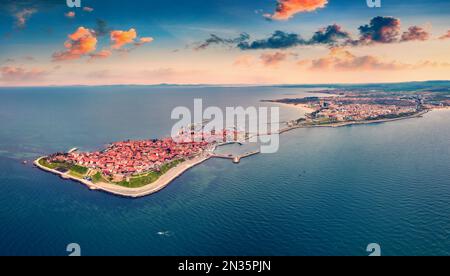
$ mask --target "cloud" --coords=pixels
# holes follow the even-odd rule
[[[413,41],[424,41],[429,39],[430,38],[430,34],[424,29],[422,27],[416,26],[412,26],[407,31],[402,34],[401,40],[402,42]]]
[[[25,8],[15,13],[14,16],[16,19],[16,26],[20,28],[24,28],[26,25],[27,20],[34,14],[37,12],[37,9],[33,8]]]
[[[448,30],[446,34],[445,34],[440,37],[438,38],[442,40],[449,39],[450,39],[450,30]]]
[[[115,30],[110,32],[111,46],[109,49],[104,49],[98,52],[96,52],[99,34],[103,34],[106,27],[102,20],[97,22],[98,28],[100,25],[100,30],[94,30],[83,27],[79,27],[76,32],[68,36],[69,39],[64,43],[66,50],[57,52],[53,54],[53,60],[56,61],[75,60],[84,57],[90,57],[88,61],[93,61],[97,59],[104,59],[112,56],[114,50],[127,53],[145,44],[151,43],[154,39],[151,37],[144,37],[137,39],[137,32],[133,28],[128,31]],[[124,48],[125,46],[130,44],[134,46],[131,48]]]
[[[372,45],[378,43],[384,43],[384,44],[405,42],[406,41],[424,41],[429,39],[430,35],[425,29],[417,26],[412,26],[400,36],[401,32],[401,25],[399,19],[392,17],[383,17],[379,16],[371,19],[370,23],[359,27],[359,37],[355,39],[352,35],[341,26],[337,24],[333,24],[322,28],[315,32],[310,39],[303,39],[300,34],[287,32],[278,30],[266,38],[251,41],[250,37],[247,33],[243,33],[240,37],[227,39],[213,34],[205,41],[195,48],[198,49],[205,49],[212,45],[223,45],[231,47],[236,47],[241,50],[287,49],[299,46],[310,46],[323,45],[331,47],[347,47]]]
[[[141,46],[145,44],[153,42],[155,40],[151,37],[144,37],[140,38],[137,42],[134,43],[135,46]]]
[[[96,26],[94,29],[95,35],[98,37],[104,36],[110,33],[111,31],[112,30],[108,27],[108,23],[104,20],[100,19],[97,19],[96,22]]]
[[[277,6],[276,11],[272,14],[265,14],[265,18],[276,20],[287,20],[294,16],[294,15],[298,13],[311,12],[316,10],[320,8],[324,8],[328,2],[327,0],[277,0]]]
[[[133,28],[128,31],[116,30],[111,31],[110,37],[111,39],[111,48],[114,50],[119,51],[126,54],[131,52],[139,47],[154,41],[153,37],[142,37],[138,39],[137,31]],[[123,47],[130,44],[134,46],[127,49]]]
[[[37,80],[41,79],[46,76],[48,72],[42,69],[36,68],[30,69],[26,69],[21,67],[7,66],[3,66],[5,67],[0,67],[0,80],[7,82],[22,81],[28,81]]]
[[[351,39],[351,36],[349,32],[345,31],[344,31],[342,27],[336,24],[333,24],[321,29],[315,33],[309,42],[309,44],[320,44],[335,45],[340,41],[344,40],[346,41]]]
[[[82,57],[95,51],[97,44],[97,39],[93,30],[82,27],[79,27],[76,32],[68,36],[69,40],[64,43],[66,50],[54,53],[53,58],[54,61],[61,61],[78,59]]]
[[[47,9],[61,5],[61,0],[1,0],[0,7],[0,12],[4,12],[13,16],[15,20],[16,27],[21,28],[25,28],[26,24],[30,17],[39,11],[47,10]]]
[[[309,62],[302,61],[298,64],[303,65],[310,64],[310,69],[315,70],[324,70],[347,71],[362,71],[385,70],[398,70],[405,69],[409,68],[409,65],[400,63],[395,61],[385,61],[378,58],[374,56],[369,55],[357,56],[348,51],[341,48],[333,48],[327,56],[322,58],[310,60]]]
[[[392,43],[398,41],[398,36],[400,32],[400,20],[396,18],[392,17],[385,17],[377,16],[372,19],[369,24],[359,27],[359,29],[361,36],[358,44],[384,43]]]
[[[270,67],[271,66],[276,66],[287,59],[288,55],[287,53],[280,52],[277,52],[273,53],[263,53],[260,57],[261,60],[264,66]]]
[[[93,61],[97,59],[104,59],[108,58],[112,55],[112,51],[108,49],[104,49],[96,53],[93,53],[89,54],[90,58],[89,61]]]
[[[76,15],[76,13],[72,11],[65,13],[65,16],[68,18],[74,18]]]
[[[137,38],[137,34],[136,29],[132,28],[128,31],[124,31],[118,30],[111,31],[110,38],[111,38],[112,46],[113,49],[120,49],[124,46],[128,44],[134,43],[136,38]]]
[[[242,55],[237,57],[233,64],[233,66],[236,66],[249,67],[254,64],[254,57],[250,55]]]
[[[204,50],[208,48],[212,45],[224,45],[233,46],[236,44],[242,43],[250,38],[248,34],[244,33],[242,33],[236,38],[222,38],[214,34],[211,34],[210,37],[203,42],[199,45],[194,48],[196,50]]]
[[[345,71],[384,71],[407,70],[414,70],[427,68],[450,67],[450,63],[429,61],[423,61],[411,64],[407,63],[403,63],[393,60],[387,61],[371,55],[357,56],[347,50],[340,48],[332,48],[327,56],[321,58],[309,60],[302,60],[297,63],[300,67],[309,66],[308,69],[322,71],[322,70]]]
[[[93,8],[86,6],[84,8],[83,6],[83,11],[88,12],[92,12],[95,10]]]
[[[242,50],[247,50],[268,49],[284,49],[306,44],[305,40],[302,39],[298,34],[292,33],[288,33],[281,31],[275,31],[270,37],[266,39],[258,40],[251,42],[245,41],[241,42],[236,46]]]

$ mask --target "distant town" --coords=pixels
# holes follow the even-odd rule
[[[320,126],[365,123],[394,120],[422,115],[430,110],[438,108],[446,108],[450,106],[450,97],[432,92],[423,92],[411,94],[410,92],[396,92],[398,93],[361,90],[352,91],[344,90],[325,90],[319,92],[330,95],[325,97],[290,98],[271,100],[266,100],[266,102],[273,102],[293,105],[302,107],[311,111],[303,118],[289,122],[289,126]]]

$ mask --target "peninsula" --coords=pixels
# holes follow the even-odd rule
[[[80,152],[75,148],[65,153],[58,153],[41,157],[34,161],[34,165],[43,170],[60,176],[64,179],[80,182],[92,190],[100,190],[119,196],[135,198],[146,196],[160,191],[185,172],[197,165],[213,157],[230,159],[237,163],[242,159],[258,153],[253,151],[239,156],[214,154],[215,148],[223,144],[234,143],[240,139],[245,139],[237,130],[222,130],[205,137],[204,133],[194,133],[202,137],[196,137],[190,142],[175,142],[172,138],[132,141],[123,141],[110,144],[107,148],[101,151],[89,152]]]

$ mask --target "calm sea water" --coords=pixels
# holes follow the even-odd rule
[[[301,129],[281,136],[281,150],[276,154],[253,156],[237,166],[226,160],[210,160],[186,173],[159,194],[136,200],[125,199],[98,192],[91,192],[83,186],[40,171],[21,162],[44,154],[67,150],[75,146],[88,150],[100,148],[105,144],[116,140],[160,137],[168,135],[174,122],[169,119],[172,108],[179,105],[192,106],[194,98],[203,98],[206,106],[253,105],[264,99],[307,95],[300,89],[256,88],[161,88],[124,86],[99,88],[54,88],[0,89],[0,255],[66,255],[65,247],[70,243],[80,243],[83,255],[367,255],[365,248],[370,243],[380,243],[384,255],[450,255],[450,111],[433,112],[422,118],[389,123],[329,129]],[[296,108],[282,107],[282,119],[298,117],[302,113]]]

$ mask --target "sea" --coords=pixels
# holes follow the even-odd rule
[[[230,160],[212,159],[188,171],[159,193],[139,199],[128,199],[89,189],[78,183],[65,180],[37,169],[31,164],[34,158],[56,152],[66,151],[74,147],[84,151],[101,149],[112,142],[130,139],[149,139],[169,136],[174,122],[170,113],[177,106],[193,107],[194,99],[203,99],[204,106],[280,106],[282,121],[302,117],[304,112],[297,107],[267,103],[260,100],[311,96],[317,93],[315,89],[272,87],[145,86],[80,87],[0,88],[0,255],[68,255],[67,246],[74,243],[80,246],[82,255],[217,256],[336,256],[341,255],[368,256],[367,245],[375,243],[380,246],[382,255],[450,255],[450,111],[433,111],[420,118],[385,123],[331,128],[298,129],[281,135],[279,152],[252,156],[234,165]]]

